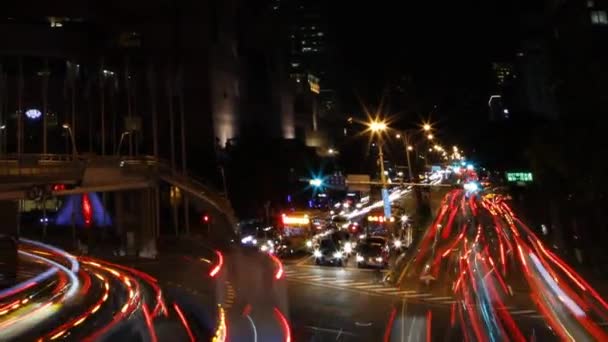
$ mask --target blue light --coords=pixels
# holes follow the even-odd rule
[[[323,183],[322,179],[316,178],[309,180],[309,184],[314,187],[320,187],[324,184]]]
[[[467,166],[467,170],[474,170],[474,166],[472,164],[468,164]]]
[[[463,186],[466,191],[471,192],[475,192],[479,190],[479,188],[478,184],[473,182],[468,182],[470,183],[465,183],[464,186]]]
[[[76,195],[70,195],[65,197],[65,200],[62,206],[57,213],[55,219],[55,224],[59,226],[71,226],[73,218],[75,224],[78,226],[84,226],[85,224],[82,212],[82,195],[78,194]],[[101,227],[113,225],[110,215],[104,207],[102,201],[97,193],[88,193],[89,198],[93,211],[93,220],[94,226]]]

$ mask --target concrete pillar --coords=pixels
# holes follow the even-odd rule
[[[125,218],[123,200],[124,194],[121,192],[117,192],[114,194],[115,200],[114,199],[115,209],[115,222],[116,230],[120,238],[120,248],[121,252],[126,252],[128,248],[127,243],[125,224]]]

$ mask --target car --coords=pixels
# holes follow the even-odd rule
[[[331,237],[334,241],[339,246],[340,250],[344,252],[344,257],[347,258],[352,254],[354,247],[355,243],[351,239],[351,235],[346,231],[336,231],[332,233]]]
[[[383,268],[387,268],[388,264],[389,254],[384,244],[378,243],[367,241],[359,245],[357,252],[356,258],[357,266],[360,268],[367,266],[370,266]]]
[[[345,262],[345,256],[343,251],[341,250],[340,245],[330,238],[326,238],[319,242],[319,248],[314,250],[313,255],[315,259],[315,263],[318,265],[322,265],[329,264],[340,266],[344,266]]]

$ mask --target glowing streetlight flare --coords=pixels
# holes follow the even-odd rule
[[[424,124],[423,126],[423,130],[426,131],[430,131],[432,129],[431,125],[427,123],[428,124]]]
[[[387,126],[385,122],[379,121],[374,121],[369,124],[370,131],[377,132],[386,130]]]
[[[433,134],[428,134],[427,137],[429,140],[433,140],[434,138]]]

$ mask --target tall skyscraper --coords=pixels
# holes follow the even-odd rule
[[[331,56],[332,50],[328,40],[329,28],[327,15],[328,11],[326,2],[319,0],[275,0],[272,6],[282,25],[284,34],[282,38],[287,64],[288,74],[294,88],[296,96],[295,103],[295,113],[296,135],[306,140],[307,144],[321,146],[328,143],[324,137],[322,124],[323,118],[329,116],[335,108],[335,96],[331,63]]]

